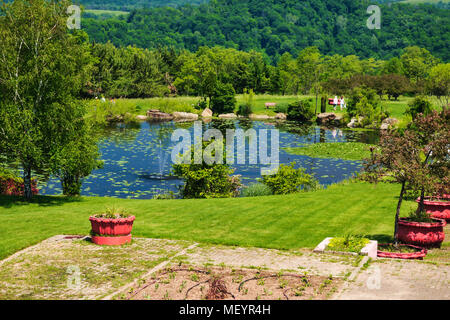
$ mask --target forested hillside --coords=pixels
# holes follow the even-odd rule
[[[411,45],[417,45],[428,49],[434,55],[446,61],[449,59],[450,11],[427,5],[411,5],[395,3],[387,5],[380,5],[382,13],[382,24],[380,30],[369,30],[366,24],[370,15],[367,13],[368,1],[356,0],[215,0],[198,6],[186,5],[176,8],[165,7],[133,10],[129,16],[117,17],[102,20],[89,18],[83,19],[83,27],[95,42],[110,42],[119,46],[135,45],[144,48],[153,48],[159,46],[168,46],[196,51],[199,47],[220,45],[245,51],[253,49],[264,53],[275,61],[285,52],[295,55],[302,49],[309,46],[317,46],[322,53],[347,55],[354,54],[365,58],[369,57],[386,59],[400,54],[402,49]]]
[[[198,4],[207,2],[207,0],[74,0],[73,2],[77,4],[81,4],[86,7],[84,8],[91,9],[112,10],[129,11],[133,9],[142,8],[148,8],[164,6],[176,7],[177,6],[189,3],[192,4]]]

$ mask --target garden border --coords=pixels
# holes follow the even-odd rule
[[[329,251],[325,250],[329,243],[333,237],[326,237],[313,251],[313,252],[320,253],[327,253],[336,254],[357,256],[358,255],[367,256],[373,259],[377,259],[377,255],[378,241],[372,240],[358,253],[350,252],[333,251]]]

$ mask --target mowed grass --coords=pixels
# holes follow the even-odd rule
[[[271,116],[275,115],[277,111],[280,112],[286,113],[289,104],[293,102],[305,99],[312,98],[312,96],[296,95],[288,95],[284,96],[280,95],[271,95],[264,94],[260,95],[255,95],[253,100],[254,104],[253,113],[258,114],[266,114]],[[236,98],[237,102],[236,107],[236,111],[240,105],[244,102],[243,95],[237,95]],[[270,107],[268,110],[265,106],[266,103],[276,103],[278,107]]]
[[[344,143],[321,143],[306,145],[302,146],[302,147],[284,148],[285,151],[291,154],[300,155],[304,155],[316,158],[334,158],[346,160],[360,160],[370,157],[370,145],[362,143],[352,142],[348,142]]]
[[[277,196],[246,198],[191,200],[131,200],[108,198],[85,197],[77,199],[68,199],[60,197],[36,197],[32,203],[26,203],[19,198],[0,196],[0,260],[15,252],[55,235],[62,234],[74,234],[87,235],[90,230],[89,216],[113,205],[127,209],[136,216],[133,232],[133,236],[152,238],[186,240],[204,243],[281,249],[313,248],[327,236],[341,236],[349,233],[366,235],[370,238],[386,242],[390,240],[393,232],[395,211],[399,186],[390,184],[372,185],[360,182],[344,182],[316,192]],[[414,206],[415,202],[406,202],[403,208],[405,214]]]

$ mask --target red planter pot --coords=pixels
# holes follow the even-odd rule
[[[445,202],[436,200],[437,201],[431,201],[429,197],[424,200],[424,207],[427,213],[431,214],[432,218],[445,219],[446,221],[450,221],[450,203],[449,201]],[[448,200],[449,200],[450,195],[445,195],[441,198]],[[420,203],[420,199],[419,197],[416,201],[416,202]]]
[[[427,248],[434,247],[440,247],[445,237],[444,228],[446,225],[446,221],[441,219],[432,219],[436,221],[431,223],[416,222],[410,221],[405,218],[400,218],[398,224],[398,238],[401,242]]]
[[[418,259],[422,260],[426,255],[427,254],[427,250],[423,248],[411,245],[405,245],[400,244],[399,246],[406,246],[411,247],[417,250],[416,252],[406,253],[389,252],[380,250],[378,250],[377,256],[380,257],[385,258],[406,259]],[[383,246],[387,246],[390,244],[379,244],[379,248],[382,248]]]
[[[128,218],[117,219],[113,219],[90,217],[89,219],[91,223],[92,228],[92,232],[98,235],[121,236],[125,236],[130,234],[132,230],[134,219],[135,221],[135,216],[132,216]]]
[[[129,235],[113,237],[93,236],[92,237],[92,242],[98,245],[102,245],[115,246],[122,245],[127,243],[131,243],[131,239],[132,237],[130,233]]]

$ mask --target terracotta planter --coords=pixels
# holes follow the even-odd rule
[[[92,228],[92,232],[98,235],[119,236],[125,236],[130,234],[132,229],[134,220],[135,220],[135,216],[130,216],[132,217],[117,219],[113,219],[90,217],[89,219],[91,223]]]
[[[122,245],[126,243],[131,243],[131,238],[132,238],[131,234],[129,234],[124,236],[110,237],[96,236],[92,236],[92,242],[98,245],[107,245],[109,246]]]
[[[444,228],[446,225],[446,221],[441,219],[432,219],[436,222],[428,223],[410,221],[406,218],[400,218],[398,224],[398,238],[401,242],[427,248],[434,247],[440,247],[445,237]]]
[[[416,259],[423,260],[427,253],[427,250],[423,248],[411,245],[400,244],[399,246],[405,246],[413,248],[417,250],[416,252],[407,253],[393,252],[383,251],[382,248],[384,246],[388,246],[393,244],[380,244],[377,256],[380,257],[385,258],[406,259]]]
[[[445,219],[446,221],[450,221],[450,201],[445,201],[447,202],[437,200],[433,201],[429,198],[425,198],[424,203],[424,207],[427,213],[431,214],[432,218]],[[450,200],[449,195],[445,195],[441,198],[443,199]],[[420,202],[420,198],[419,198],[415,201],[418,203]]]

